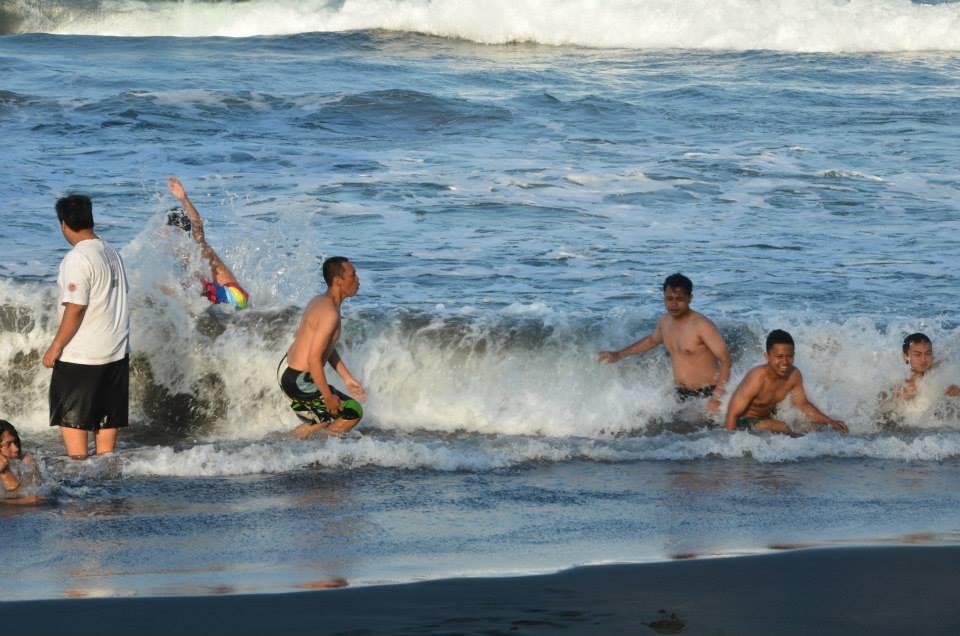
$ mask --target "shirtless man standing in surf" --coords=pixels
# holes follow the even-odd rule
[[[779,329],[770,332],[766,340],[765,364],[754,368],[748,372],[730,399],[724,427],[729,430],[764,431],[788,434],[792,432],[788,425],[775,417],[776,406],[789,396],[793,405],[802,411],[815,424],[829,426],[844,434],[848,432],[847,426],[841,421],[831,418],[820,411],[806,396],[801,373],[793,364],[795,346],[791,334]]]
[[[597,361],[607,363],[616,362],[628,356],[647,352],[660,344],[664,346],[671,358],[677,397],[680,402],[696,398],[708,398],[707,409],[712,413],[720,413],[720,401],[730,376],[731,358],[724,341],[715,325],[703,315],[690,309],[693,285],[691,280],[678,272],[666,278],[663,285],[664,305],[667,313],[660,318],[653,333],[618,351],[607,351],[599,353]]]
[[[351,430],[363,416],[363,410],[358,401],[366,400],[366,391],[352,375],[335,348],[341,334],[341,305],[344,300],[355,295],[359,289],[359,278],[353,265],[344,257],[330,257],[323,264],[323,276],[328,288],[326,292],[313,298],[305,310],[293,342],[286,355],[287,366],[280,379],[281,388],[291,401],[291,407],[302,422],[292,433],[302,440],[317,431],[339,436]],[[328,383],[324,369],[327,362],[331,365],[357,400],[339,391]]]

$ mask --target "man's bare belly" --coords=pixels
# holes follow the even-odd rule
[[[710,353],[705,355],[695,355],[683,354],[671,356],[673,367],[675,384],[679,387],[694,390],[717,384],[718,373],[717,360]]]

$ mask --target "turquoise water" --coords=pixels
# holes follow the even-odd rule
[[[512,2],[512,19],[496,3],[483,12],[451,2],[253,2],[242,3],[4,2],[0,20],[0,131],[4,140],[0,281],[1,416],[15,422],[44,467],[56,504],[39,510],[3,511],[12,540],[0,549],[42,555],[21,598],[61,595],[80,579],[80,589],[169,593],[235,587],[245,575],[255,591],[288,589],[314,570],[358,582],[553,568],[579,563],[763,550],[780,543],[882,541],[923,533],[932,541],[952,541],[960,524],[951,498],[960,448],[960,416],[953,401],[937,398],[939,385],[960,381],[957,266],[960,75],[959,5],[894,1],[751,3],[754,20],[745,25],[733,3],[618,2],[588,13],[585,2]],[[64,463],[45,411],[49,374],[38,362],[55,330],[55,269],[67,247],[57,229],[52,202],[70,190],[92,195],[100,233],[123,252],[132,281],[134,369],[131,421],[118,458],[74,467]],[[713,431],[700,413],[678,410],[662,351],[603,368],[594,364],[595,352],[627,344],[651,330],[661,310],[659,283],[676,270],[695,280],[694,306],[716,321],[733,352],[735,380],[761,360],[761,338],[773,327],[793,332],[810,397],[824,410],[847,421],[852,435],[781,439]],[[362,438],[294,443],[281,435],[295,424],[276,386],[275,371],[306,301],[323,287],[318,264],[335,253],[349,256],[359,268],[362,292],[346,304],[343,355],[370,393]],[[168,174],[179,176],[207,221],[207,236],[252,295],[252,308],[242,314],[212,309],[184,279],[178,255],[195,258],[186,242],[162,231]],[[888,425],[875,396],[906,375],[897,347],[904,334],[921,329],[932,336],[941,365],[928,391]],[[119,531],[128,549],[79,539]]]

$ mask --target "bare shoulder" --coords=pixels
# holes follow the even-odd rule
[[[692,311],[694,323],[698,330],[702,332],[707,331],[714,333],[720,333],[713,321],[701,313]]]
[[[738,391],[757,392],[761,391],[766,383],[767,375],[765,371],[765,365],[760,365],[753,368],[745,374],[738,387]]]
[[[798,386],[802,386],[803,382],[803,378],[802,374],[798,368],[794,367],[791,372],[787,380],[787,386],[789,390]]]
[[[670,318],[669,314],[664,314],[657,320],[656,326],[652,335],[657,340],[662,340],[663,334],[670,328]]]
[[[305,313],[311,315],[317,315],[333,309],[332,301],[325,295],[321,294],[312,298],[308,304]]]
[[[311,299],[304,310],[302,320],[302,324],[307,325],[316,325],[323,315],[325,313],[324,306],[325,297],[322,295],[318,295]]]

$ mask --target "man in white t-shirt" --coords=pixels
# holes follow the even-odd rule
[[[91,200],[84,195],[71,195],[57,200],[56,209],[64,237],[74,247],[61,262],[58,275],[60,325],[52,343],[43,358],[44,366],[53,369],[49,394],[50,426],[60,426],[68,456],[77,460],[88,456],[88,433],[94,434],[97,455],[113,452],[119,428],[128,425],[129,317],[127,302],[128,283],[120,255],[95,234]]]

